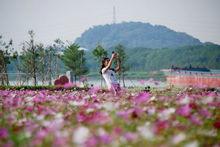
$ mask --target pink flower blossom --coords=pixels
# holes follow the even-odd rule
[[[198,116],[194,115],[191,115],[190,118],[191,122],[196,125],[202,125],[202,121],[201,120]]]
[[[5,128],[0,128],[0,138],[7,138],[9,135],[8,130]]]
[[[141,104],[149,100],[150,96],[151,96],[150,93],[146,92],[141,92],[135,97],[134,102],[137,104]]]
[[[133,141],[137,139],[138,137],[138,135],[136,133],[128,132],[124,134],[124,138],[128,141]]]
[[[163,131],[169,127],[169,124],[167,120],[164,120],[162,121],[159,120],[155,122],[154,125],[154,132],[157,134],[161,133]]]
[[[108,144],[112,142],[113,139],[112,136],[106,133],[99,136],[100,141],[104,143],[104,144]]]
[[[81,113],[78,113],[76,117],[77,117],[77,121],[80,122],[90,123],[99,124],[103,124],[108,122],[111,121],[111,120],[108,115],[108,113],[100,112],[93,112],[88,114],[84,112],[79,112]]]
[[[206,118],[211,118],[212,114],[205,108],[203,108],[198,111],[200,115],[201,115]]]
[[[92,136],[88,138],[85,142],[85,146],[88,147],[96,147],[98,143],[98,137],[94,136]]]
[[[191,113],[191,109],[189,105],[184,105],[182,106],[176,110],[176,113],[182,116],[186,117],[190,115]]]

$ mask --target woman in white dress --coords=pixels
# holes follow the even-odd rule
[[[100,72],[105,80],[106,84],[108,88],[108,90],[113,91],[116,95],[121,90],[120,85],[117,80],[116,75],[116,71],[117,73],[120,69],[120,60],[118,60],[116,68],[111,68],[111,67],[113,60],[117,58],[117,54],[113,52],[111,57],[110,59],[106,57],[104,59],[103,57],[102,63],[101,70]]]

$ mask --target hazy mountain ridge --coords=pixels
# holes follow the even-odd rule
[[[165,26],[159,25],[152,25],[148,23],[136,22],[122,22],[124,23],[115,24],[111,24],[101,25],[95,26],[85,31],[80,37],[75,40],[75,43],[77,43],[81,46],[89,49],[93,49],[94,48],[99,44],[103,45],[106,48],[114,47],[116,45],[120,43],[128,48],[142,47],[147,48],[173,48],[192,45],[200,45],[202,44],[199,39],[197,39],[185,33],[181,32],[177,32],[170,29]]]

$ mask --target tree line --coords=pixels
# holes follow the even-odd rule
[[[71,70],[74,75],[74,79],[75,83],[80,76],[85,75],[89,73],[89,69],[85,55],[85,52],[78,44],[65,42],[59,39],[56,39],[53,44],[49,46],[45,46],[41,43],[37,43],[35,40],[35,34],[33,30],[29,30],[28,33],[29,39],[22,43],[22,50],[20,54],[13,48],[13,41],[5,42],[2,36],[0,36],[0,70],[1,68],[0,75],[0,85],[9,85],[9,78],[8,74],[9,70],[8,65],[14,63],[13,67],[14,67],[13,71],[17,74],[19,74],[23,81],[27,81],[32,80],[35,86],[38,85],[38,81],[41,81],[43,85],[47,83],[52,86],[52,81],[57,78],[63,73],[67,70]],[[122,62],[122,69],[119,73],[119,77],[122,77],[123,80],[125,75],[124,73],[128,70],[128,66],[126,64],[127,57],[126,56],[125,49],[121,44],[115,47],[117,52],[120,54],[120,59]],[[96,45],[98,46],[93,50],[92,55],[99,65],[102,58],[107,56],[107,50],[100,45]]]

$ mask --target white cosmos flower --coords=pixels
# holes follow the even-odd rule
[[[56,115],[55,113],[55,118],[58,119],[63,118],[63,114],[61,113],[57,113]]]
[[[88,138],[90,136],[90,132],[89,129],[83,126],[82,126],[78,128],[73,132],[73,136],[72,139],[73,143],[79,144],[79,145],[84,143]]]
[[[186,144],[184,147],[198,147],[199,145],[198,141],[193,141],[191,142]]]
[[[214,100],[214,98],[209,96],[208,97],[204,97],[202,100],[202,102],[203,104],[207,104],[213,102]]]
[[[33,97],[29,96],[24,98],[26,102],[28,102],[33,101]]]
[[[149,115],[154,115],[156,111],[157,110],[153,107],[152,107],[147,110],[147,111]]]
[[[168,109],[161,111],[163,112],[158,113],[158,117],[162,120],[166,120],[170,118],[171,115],[175,112],[175,108],[168,108]]]
[[[180,133],[176,135],[172,138],[172,143],[176,145],[185,140],[186,139],[186,135],[184,133]]]
[[[140,125],[137,129],[141,136],[146,139],[149,140],[153,140],[154,138],[154,134],[152,128],[153,127],[151,127],[149,122],[148,121],[145,125],[141,126]]]
[[[187,94],[184,98],[179,101],[179,103],[184,105],[185,104],[189,104],[190,103],[190,99],[188,95]]]
[[[103,135],[107,134],[106,133],[106,132],[103,128],[99,128],[98,131],[97,131],[100,136]]]
[[[88,99],[92,98],[88,95],[83,98],[84,99]]]
[[[38,121],[44,120],[45,116],[43,115],[37,115],[36,118]]]
[[[83,106],[85,103],[85,101],[70,101],[69,104],[73,106]]]
[[[152,96],[149,101],[153,101],[157,99],[156,98],[155,96]]]
[[[32,134],[28,131],[27,130],[24,134],[24,135],[26,138],[30,138]]]
[[[45,121],[42,121],[42,125],[45,127],[47,127],[51,125],[51,122],[47,120],[43,120]]]
[[[88,113],[94,112],[94,109],[93,108],[89,108],[85,111]]]
[[[209,130],[198,130],[198,134],[210,137],[216,137],[217,135],[217,130],[216,129],[213,129]]]
[[[118,109],[118,103],[116,104],[111,103],[113,102],[107,102],[103,104],[102,103],[102,107],[108,111],[112,111],[116,109],[117,107]]]

